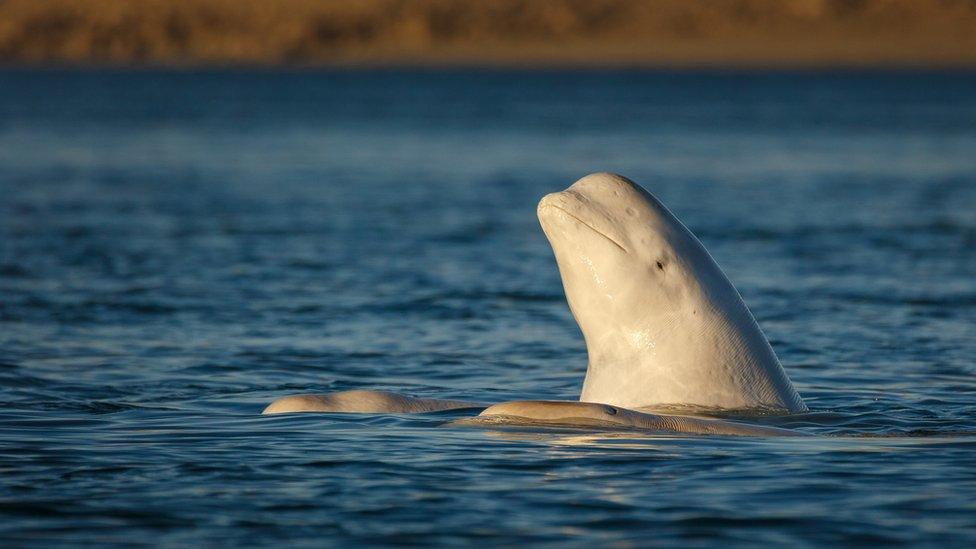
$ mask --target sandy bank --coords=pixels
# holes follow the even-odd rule
[[[669,66],[976,66],[976,0],[716,0],[712,1],[570,0],[187,0],[0,0],[0,62],[7,64],[325,64],[626,65]]]

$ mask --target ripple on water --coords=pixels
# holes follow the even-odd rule
[[[606,72],[110,72],[3,71],[0,89],[0,476],[0,536],[7,545],[96,543],[222,544],[521,545],[910,544],[972,546],[976,456],[976,307],[976,162],[976,82],[971,74],[746,74]],[[698,234],[749,303],[812,411],[788,417],[753,415],[743,420],[821,435],[777,440],[689,436],[614,430],[456,425],[472,410],[420,415],[257,415],[269,401],[284,394],[366,388],[486,402],[577,397],[586,363],[585,347],[565,305],[555,264],[534,215],[537,198],[597,169],[617,170],[644,184]]]

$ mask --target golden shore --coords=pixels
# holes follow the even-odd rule
[[[614,65],[657,66],[976,66],[976,2],[969,0],[655,0],[353,0],[0,0],[0,63],[8,65],[64,64],[175,65],[413,65],[592,66]]]

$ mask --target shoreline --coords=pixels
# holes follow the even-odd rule
[[[781,74],[785,75],[902,74],[908,75],[945,74],[976,74],[976,64],[930,64],[918,65],[896,64],[887,65],[869,64],[830,65],[826,64],[804,65],[775,65],[745,64],[741,65],[713,64],[690,65],[684,64],[662,65],[612,64],[541,64],[537,65],[496,63],[488,64],[457,63],[451,64],[428,63],[264,64],[243,63],[239,64],[203,64],[199,63],[157,64],[8,64],[0,62],[0,73],[134,73],[143,72],[166,73],[275,73],[280,74],[325,73],[465,73],[506,74],[533,73],[632,74],[718,75]]]
[[[607,67],[625,69],[761,69],[976,68],[976,3],[960,1],[890,0],[728,0],[705,2],[659,0],[652,3],[638,0],[547,1],[501,0],[458,2],[447,0],[277,0],[187,0],[177,3],[164,0],[45,0],[0,0],[0,66],[167,67],[431,68],[478,67],[523,69]]]

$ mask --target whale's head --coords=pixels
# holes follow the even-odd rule
[[[598,173],[584,177],[565,190],[545,196],[538,205],[538,217],[553,250],[571,311],[585,338],[590,362],[581,399],[625,406],[645,406],[659,404],[689,404],[730,408],[760,406],[791,408],[798,399],[773,352],[735,288],[695,236],[659,200],[630,180],[614,174]]]
[[[598,173],[584,177],[565,190],[545,196],[538,205],[538,217],[555,255],[571,310],[590,346],[607,332],[626,332],[642,338],[647,327],[678,316],[695,315],[703,287],[701,277],[710,278],[708,254],[684,226],[656,199],[635,183],[621,176],[605,173]]]

